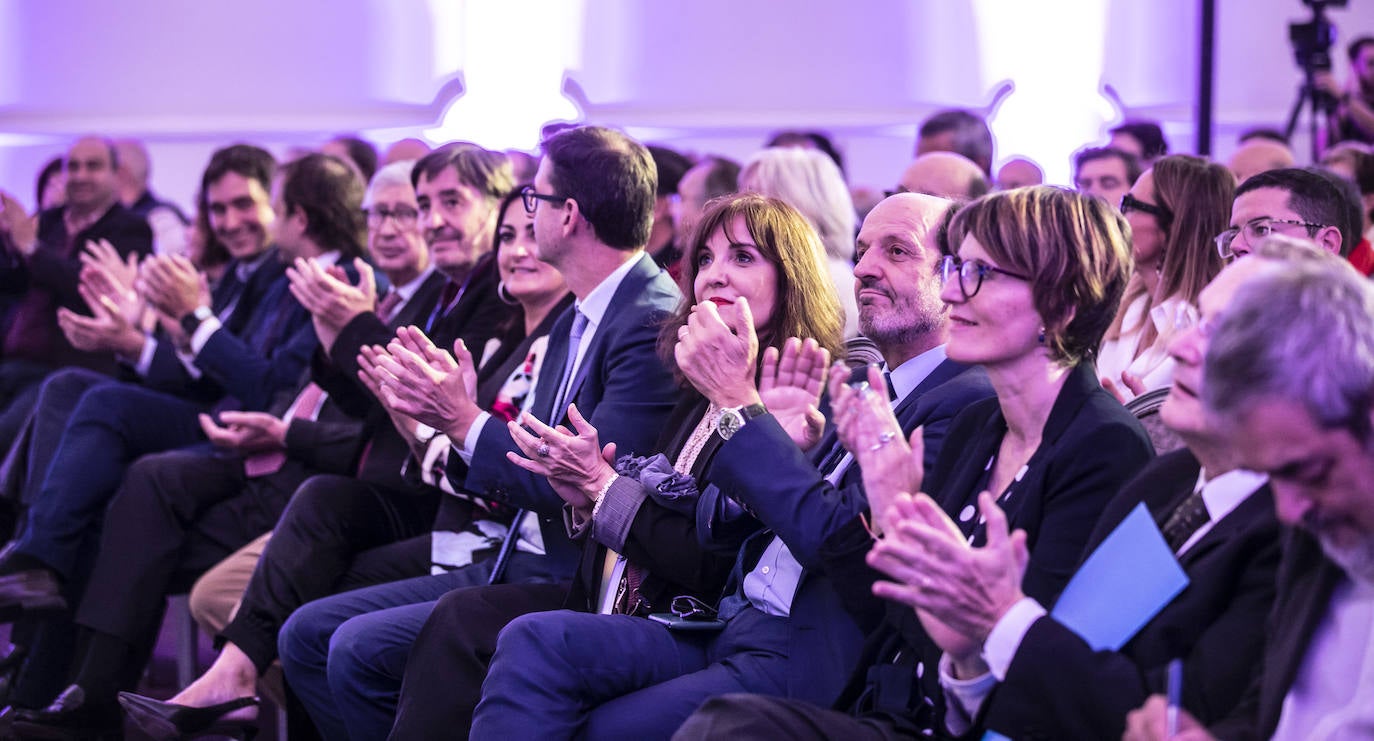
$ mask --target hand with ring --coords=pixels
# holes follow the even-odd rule
[[[874,390],[887,387],[878,367],[869,367],[867,380],[852,388],[848,384],[850,371],[838,363],[831,370],[829,382],[831,406],[839,440],[854,456],[855,462],[861,469],[874,530],[880,534],[886,531],[885,519],[892,497],[902,491],[919,491],[923,482],[923,460],[924,450],[920,428],[913,431],[909,443],[903,436],[886,394]]]
[[[555,492],[568,503],[579,509],[591,509],[596,497],[615,474],[612,464],[615,459],[615,443],[600,446],[597,431],[581,414],[573,403],[568,409],[568,416],[575,432],[563,427],[551,427],[526,414],[507,424],[512,439],[524,456],[509,451],[506,456],[512,463],[533,473],[547,477]]]

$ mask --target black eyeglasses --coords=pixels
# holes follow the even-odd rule
[[[955,256],[948,255],[942,258],[940,269],[942,281],[946,284],[957,276],[960,290],[965,300],[970,299],[978,293],[985,277],[991,273],[1002,274],[1019,280],[1028,281],[1030,277],[987,264],[979,260],[961,260]]]
[[[411,228],[415,226],[418,220],[419,212],[415,209],[403,206],[395,209],[377,208],[363,209],[368,227],[375,229],[380,228],[387,218],[393,218],[400,228]]]
[[[1276,231],[1276,225],[1287,225],[1305,228],[1308,238],[1314,237],[1317,231],[1325,227],[1325,225],[1289,219],[1263,217],[1252,220],[1237,228],[1228,229],[1214,238],[1218,253],[1223,260],[1230,261],[1237,256],[1233,249],[1233,244],[1236,238],[1243,234],[1247,245],[1253,246]]]
[[[1156,217],[1161,228],[1167,230],[1170,226],[1174,217],[1172,211],[1165,206],[1147,203],[1136,198],[1127,192],[1122,198],[1119,211],[1124,215],[1134,210],[1150,214]]]
[[[566,197],[537,193],[532,186],[526,186],[519,191],[527,214],[535,214],[538,200],[543,200],[548,202],[562,204],[570,199]]]

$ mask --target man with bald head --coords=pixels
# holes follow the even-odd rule
[[[0,191],[0,294],[5,294],[0,369],[0,446],[7,450],[36,400],[38,382],[54,369],[74,365],[110,372],[115,366],[110,354],[83,352],[72,346],[58,326],[57,315],[59,307],[87,315],[89,311],[78,290],[82,251],[91,242],[107,241],[123,258],[132,253],[146,255],[152,250],[152,236],[147,223],[120,204],[117,189],[118,156],[113,145],[103,138],[86,137],[74,142],[65,159],[67,203],[31,218],[13,197]]]
[[[128,138],[116,140],[112,143],[120,165],[116,173],[119,197],[124,206],[147,221],[154,234],[154,249],[157,254],[186,254],[188,219],[176,204],[159,198],[151,192],[149,184],[151,169],[147,150],[143,143],[135,139]]]
[[[905,170],[899,180],[897,191],[925,194],[960,202],[972,200],[988,192],[989,184],[983,171],[976,163],[961,155],[951,152],[937,151],[918,155]]]
[[[1295,166],[1295,158],[1290,148],[1285,143],[1263,138],[1252,138],[1239,146],[1228,162],[1228,167],[1234,175],[1239,186],[1252,176],[1262,172],[1284,168],[1289,168]]]

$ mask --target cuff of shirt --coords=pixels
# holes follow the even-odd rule
[[[462,447],[453,446],[453,449],[457,452],[464,463],[470,465],[484,426],[492,416],[487,412],[483,411],[477,415],[464,438]]]
[[[202,321],[190,338],[190,345],[193,355],[198,355],[214,333],[220,329],[222,325],[218,318],[211,316]]]
[[[597,542],[618,552],[623,552],[623,547],[628,537],[630,528],[639,508],[647,497],[647,489],[636,479],[629,476],[619,476],[597,502],[593,511],[591,537]]]
[[[158,341],[146,335],[138,357],[132,366],[134,370],[140,377],[146,377],[150,371],[152,362],[158,346]]]
[[[988,635],[983,648],[983,657],[989,668],[992,675],[999,681],[1003,681],[1026,633],[1036,621],[1046,614],[1046,609],[1030,597],[1023,597],[1008,610],[996,624]]]
[[[969,731],[983,704],[999,682],[990,672],[970,679],[957,679],[953,677],[952,662],[949,656],[942,654],[938,666],[940,684],[947,698],[945,720],[946,729],[953,735],[961,735]]]

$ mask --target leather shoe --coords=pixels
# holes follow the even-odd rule
[[[11,731],[15,737],[23,739],[93,739],[118,738],[122,733],[122,725],[117,705],[111,701],[88,697],[86,691],[78,685],[70,685],[48,706],[40,710],[22,710],[17,713]]]
[[[0,578],[0,620],[9,621],[23,614],[36,614],[48,612],[59,612],[67,610],[67,603],[61,592],[61,586],[54,572],[48,569],[39,568],[17,572]]]
[[[130,692],[120,692],[117,699],[132,723],[156,741],[169,741],[194,738],[207,735],[231,735],[250,741],[257,733],[257,718],[230,719],[223,717],[241,708],[260,707],[261,701],[257,696],[242,697],[212,706],[195,707],[160,701]]]

